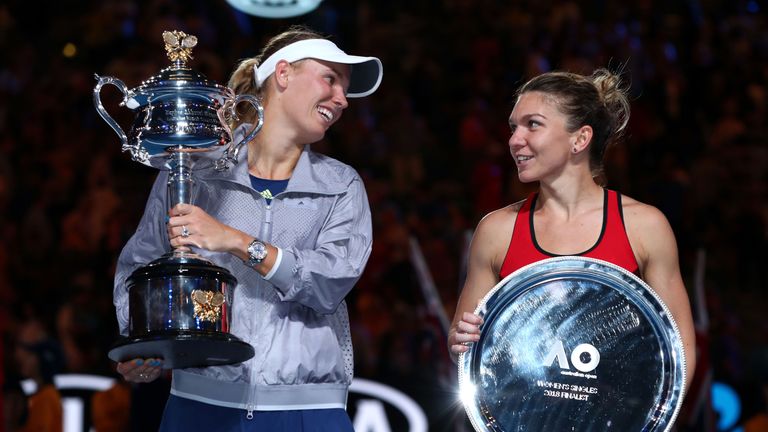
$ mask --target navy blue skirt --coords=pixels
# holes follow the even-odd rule
[[[250,420],[246,410],[216,406],[188,399],[170,395],[166,405],[160,429],[161,432],[192,432],[196,431],[207,432],[215,431],[236,432],[354,432],[351,421],[346,411],[342,409],[328,409],[277,411],[253,411]]]

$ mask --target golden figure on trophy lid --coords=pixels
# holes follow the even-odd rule
[[[171,61],[184,63],[193,58],[191,54],[192,49],[197,43],[197,36],[189,35],[183,32],[174,30],[176,31],[164,31],[162,35],[165,43],[165,48],[168,56]]]

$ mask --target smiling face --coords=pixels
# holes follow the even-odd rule
[[[289,66],[289,79],[284,95],[284,108],[296,127],[301,143],[312,143],[322,139],[327,129],[341,117],[343,111],[348,105],[346,92],[349,85],[350,69],[347,65],[311,59],[306,59]]]
[[[518,170],[518,177],[523,183],[552,179],[562,173],[570,158],[570,153],[574,143],[576,134],[567,130],[567,117],[558,110],[556,104],[552,98],[540,92],[526,92],[520,96],[509,118],[509,122],[512,134],[508,144]]]

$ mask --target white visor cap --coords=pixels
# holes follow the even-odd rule
[[[290,63],[309,58],[350,65],[350,81],[346,97],[351,98],[363,97],[372,94],[380,85],[383,75],[383,69],[381,61],[375,57],[365,57],[346,54],[331,41],[323,39],[308,39],[293,43],[282,48],[270,56],[258,66],[254,66],[256,85],[259,89],[270,75],[274,73],[276,65],[281,59]]]

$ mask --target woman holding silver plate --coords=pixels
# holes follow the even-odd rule
[[[348,387],[352,378],[352,349],[345,297],[360,277],[371,251],[372,235],[370,208],[362,179],[352,167],[310,150],[308,145],[320,140],[348,106],[348,98],[368,96],[380,86],[383,70],[378,58],[347,55],[333,43],[305,27],[295,27],[271,39],[258,56],[240,62],[228,85],[237,94],[252,94],[260,98],[264,109],[264,127],[247,146],[240,163],[223,172],[210,168],[196,172],[196,205],[179,204],[168,211],[166,192],[167,173],[163,172],[156,181],[139,227],[121,254],[116,277],[115,302],[122,332],[128,324],[128,294],[124,283],[133,270],[166,251],[168,243],[175,248],[188,248],[232,272],[239,282],[235,290],[231,332],[254,347],[256,355],[243,363],[203,368],[174,369],[171,391],[160,430],[353,431],[352,424],[345,410]],[[118,370],[128,382],[149,382],[159,377],[163,359],[138,359],[119,363]],[[251,129],[257,113],[251,107],[231,123],[234,140],[242,139]],[[167,231],[157,231],[154,221],[168,213]]]
[[[687,386],[695,368],[695,339],[689,300],[680,274],[675,237],[667,220],[658,209],[602,187],[598,182],[606,149],[617,142],[627,124],[630,113],[629,103],[618,76],[604,69],[599,69],[590,76],[561,72],[545,73],[530,80],[520,88],[515,106],[508,120],[512,133],[508,143],[521,182],[539,182],[539,189],[525,200],[494,211],[483,218],[478,225],[470,249],[467,278],[459,300],[448,338],[449,349],[453,358],[469,351],[472,343],[480,340],[481,317],[474,313],[476,306],[496,284],[515,271],[529,264],[559,256],[579,256],[607,261],[637,275],[651,287],[668,307],[679,329],[686,360]]]

